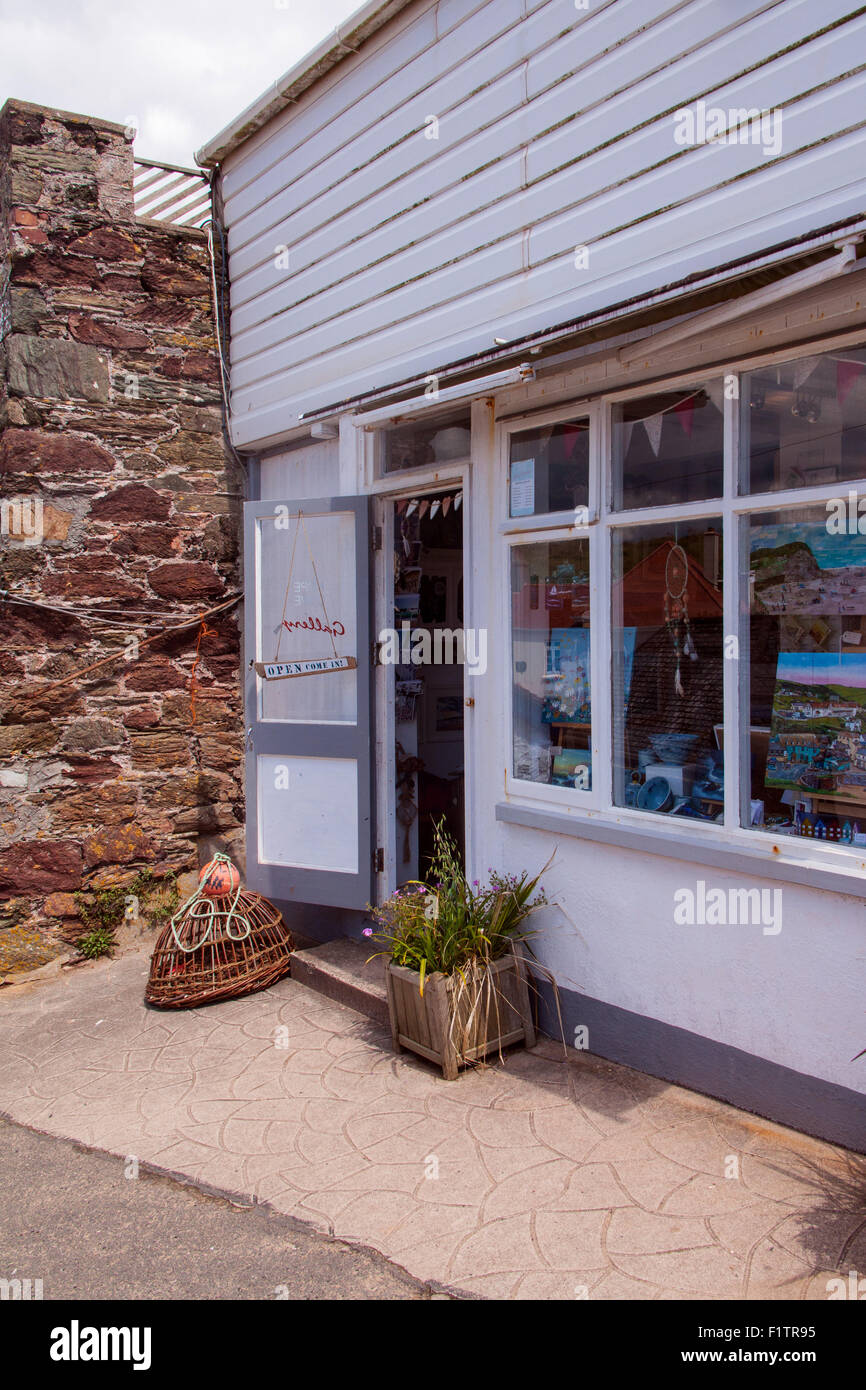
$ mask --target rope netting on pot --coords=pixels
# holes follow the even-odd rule
[[[184,1008],[236,997],[267,987],[288,972],[293,941],[277,910],[265,897],[241,889],[239,872],[228,857],[220,853],[201,871],[199,887],[171,919],[158,938],[154,948],[145,996],[146,1002],[162,1008]]]

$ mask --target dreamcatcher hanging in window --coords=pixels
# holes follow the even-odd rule
[[[672,546],[666,559],[665,573],[664,619],[676,659],[675,678],[675,691],[678,696],[685,696],[681,675],[681,659],[683,655],[695,662],[698,658],[690,628],[687,591],[689,574],[688,555],[678,542]]]

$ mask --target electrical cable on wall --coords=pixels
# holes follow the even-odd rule
[[[247,475],[247,462],[236,450],[231,440],[229,426],[230,404],[230,369],[224,346],[228,341],[229,332],[225,306],[225,288],[224,273],[227,262],[227,249],[222,225],[216,217],[211,217],[201,225],[207,230],[207,241],[209,254],[213,300],[214,325],[220,374],[223,432],[227,444],[246,479]],[[216,262],[213,233],[215,228],[219,237],[221,252],[221,274],[219,287],[217,281]]]

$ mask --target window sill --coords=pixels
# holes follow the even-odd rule
[[[654,819],[641,826],[626,818],[618,819],[616,813],[574,814],[533,806],[510,799],[495,806],[496,819],[503,822],[686,862],[713,866],[729,872],[749,873],[759,877],[866,898],[866,858],[852,855],[850,865],[840,863],[836,855],[849,853],[828,846],[829,854],[805,858],[787,855],[778,840],[756,834],[757,844],[748,843],[749,831],[725,837],[679,831],[675,834]]]

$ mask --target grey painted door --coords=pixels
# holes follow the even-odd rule
[[[370,575],[368,498],[354,497],[285,502],[257,501],[245,505],[247,786],[247,879],[250,887],[276,900],[359,908],[370,902],[372,882],[372,821]]]

